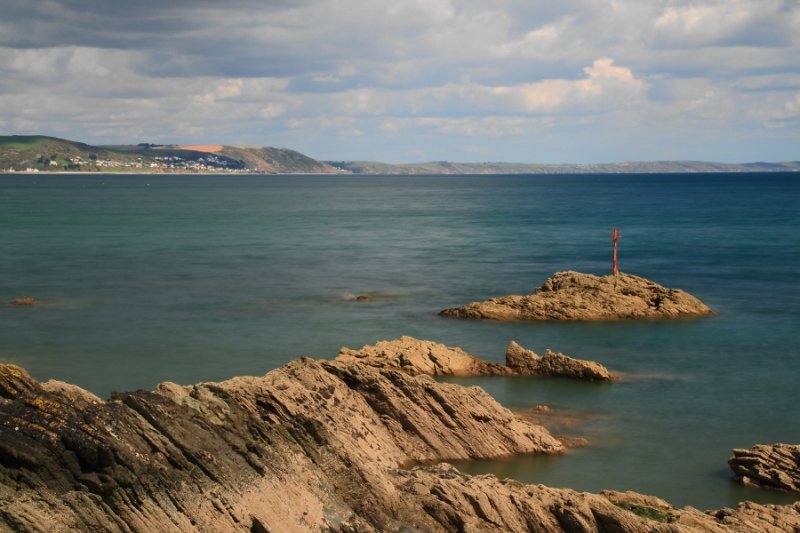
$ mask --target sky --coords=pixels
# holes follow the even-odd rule
[[[0,134],[46,134],[94,144],[140,143],[209,144],[287,147],[319,159],[412,162],[438,160],[549,163],[593,163],[650,160],[695,160],[733,162],[800,160],[800,0],[163,0],[0,0]]]

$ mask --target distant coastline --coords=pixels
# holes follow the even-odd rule
[[[96,146],[55,137],[10,135],[0,137],[0,173],[59,174],[86,173],[121,174],[333,174],[360,175],[414,175],[573,174],[637,174],[684,173],[800,172],[800,161],[776,162],[728,163],[698,161],[646,161],[588,164],[560,164],[485,162],[468,163],[444,161],[397,164],[367,161],[321,161],[291,149],[266,147],[238,147],[213,144],[203,145],[164,145],[145,143],[132,145]]]

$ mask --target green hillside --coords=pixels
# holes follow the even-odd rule
[[[0,136],[0,170],[8,170],[23,171],[27,169],[35,169],[41,171],[54,171],[75,170],[92,171],[96,166],[95,161],[107,159],[114,154],[104,149],[77,142],[46,136],[14,136]],[[120,159],[131,160],[131,156],[125,156]]]
[[[260,148],[247,148],[223,146],[218,150],[195,150],[173,145],[158,145],[143,143],[137,145],[95,146],[58,138],[42,136],[13,136],[0,136],[0,171],[25,171],[48,172],[60,171],[91,172],[126,172],[201,173],[224,172],[291,173],[333,173],[341,171],[293,150],[266,147]]]

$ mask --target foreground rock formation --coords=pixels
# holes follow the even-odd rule
[[[121,393],[106,402],[74,386],[58,382],[38,383],[17,366],[0,364],[0,531],[135,531],[139,532],[234,531],[585,531],[589,532],[792,531],[800,526],[800,506],[743,505],[706,514],[691,508],[676,509],[661,500],[631,493],[589,494],[499,480],[493,476],[465,476],[446,464],[404,470],[408,463],[532,453],[558,453],[564,448],[543,429],[519,419],[478,388],[436,383],[429,377],[353,363],[299,359],[262,377],[245,377],[184,387],[164,382],[153,392]]]
[[[342,348],[336,360],[341,362],[364,364],[375,368],[399,370],[412,375],[444,376],[442,375],[465,376],[517,375],[528,376],[557,376],[591,380],[610,381],[617,378],[604,367],[596,362],[571,358],[559,352],[554,352],[548,349],[543,357],[530,350],[525,349],[512,340],[507,349],[505,365],[487,362],[472,355],[457,347],[450,347],[436,342],[404,336],[395,340],[383,341],[357,349]]]
[[[531,295],[524,296],[512,295],[491,299],[441,311],[440,315],[454,318],[487,319],[507,321],[530,320],[603,320],[695,317],[714,314],[712,310],[695,297],[679,289],[669,289],[649,280],[629,274],[599,276],[570,271],[556,273]]]
[[[734,479],[744,484],[785,491],[800,492],[800,445],[778,444],[770,445],[757,445],[750,449],[733,449],[733,455],[728,462],[734,473]]]

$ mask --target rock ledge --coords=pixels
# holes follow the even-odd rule
[[[778,444],[756,445],[750,449],[733,449],[733,456],[727,461],[734,473],[734,479],[743,484],[773,489],[800,493],[800,445]]]

